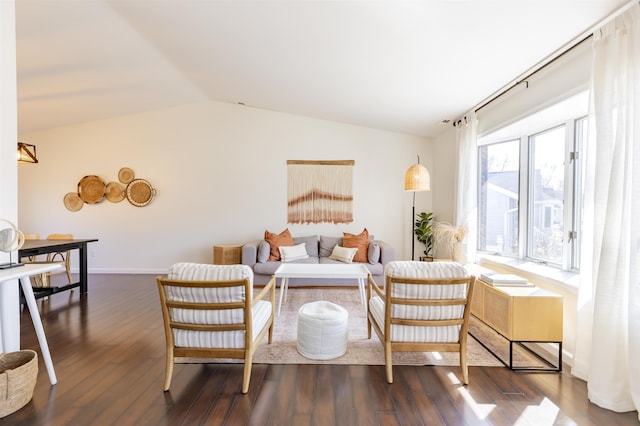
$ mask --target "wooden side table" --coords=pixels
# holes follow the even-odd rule
[[[213,245],[213,264],[220,265],[225,265],[240,264],[242,256],[242,244],[229,244],[225,245]]]
[[[563,299],[561,295],[532,286],[523,287],[513,286],[494,286],[479,279],[476,279],[471,306],[471,314],[493,329],[509,341],[509,362],[501,361],[512,370],[543,370],[562,371],[563,309]],[[522,368],[513,366],[513,344],[526,343],[533,342],[558,343],[558,366],[554,365],[543,359],[552,368]],[[521,345],[525,349],[540,357],[527,346]]]

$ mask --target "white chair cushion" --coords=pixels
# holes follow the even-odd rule
[[[245,348],[245,340],[244,331],[207,332],[173,329],[174,340],[176,347],[217,348]],[[272,311],[272,307],[270,302],[261,300],[257,302],[252,311],[252,334],[255,342],[258,335],[268,322]]]
[[[469,276],[468,272],[461,264],[454,262],[429,262],[396,261],[388,263],[385,269],[385,276],[430,279],[444,279],[465,278]],[[392,297],[412,299],[461,299],[466,297],[466,284],[454,285],[429,285],[403,284],[399,282],[394,282],[392,290]],[[393,305],[391,315],[396,318],[419,319],[423,320],[461,318],[464,310],[463,306],[421,307],[406,305]]]
[[[451,343],[455,343],[459,341],[460,326],[453,326],[425,327],[395,325],[391,325],[391,342],[428,342]],[[384,304],[381,298],[376,296],[370,299],[370,310],[373,318],[382,331],[384,329]]]
[[[391,261],[385,267],[385,275],[397,277],[420,278],[447,278],[447,279],[468,277],[469,274],[465,267],[456,262],[427,262],[405,261]]]
[[[248,265],[218,265],[191,263],[184,262],[182,263],[177,263],[171,266],[168,273],[168,279],[178,280],[201,281],[213,281],[236,280],[247,278],[251,278],[251,285],[253,285],[253,272]]]
[[[191,263],[176,263],[169,268],[168,279],[192,281],[217,281],[250,279],[251,287],[253,283],[253,273],[250,267],[246,265],[215,265]],[[174,301],[214,303],[241,302],[245,300],[244,286],[213,288],[201,288],[165,286],[167,299]],[[176,347],[201,347],[244,348],[244,331],[210,332],[203,332],[173,329]],[[235,324],[244,322],[244,309],[220,310],[198,310],[169,308],[172,321],[197,324]],[[266,301],[258,301],[254,307],[252,322],[254,335],[258,334],[270,318],[271,312],[271,303]],[[252,296],[250,293],[248,297],[250,302]]]
[[[194,281],[214,281],[235,280],[250,278],[252,283],[253,273],[248,265],[214,265],[191,263],[176,263],[169,268],[168,279]],[[165,286],[167,299],[171,301],[213,303],[243,302],[245,298],[245,291],[243,286],[212,288],[202,288]],[[173,321],[200,324],[231,324],[244,322],[244,313],[243,309],[208,311],[170,308],[170,315]]]
[[[421,279],[446,279],[465,278],[469,276],[468,271],[460,264],[456,262],[427,262],[405,261],[391,261],[385,267],[385,276]],[[461,299],[466,297],[466,284],[455,285],[413,284],[404,284],[400,282],[393,282],[392,297],[408,299]],[[458,342],[460,326],[419,327],[392,325],[391,330],[391,340],[407,342]],[[423,307],[408,305],[392,305],[391,310],[391,317],[396,318],[423,320],[437,320],[462,318],[464,311],[464,306],[435,306]],[[384,321],[384,303],[380,297],[372,297],[370,306],[374,319],[383,330]]]

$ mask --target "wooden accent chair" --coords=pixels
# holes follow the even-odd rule
[[[47,263],[58,263],[65,267],[64,269],[56,272],[48,272],[31,277],[32,287],[50,287],[50,278],[51,274],[66,273],[69,285],[72,282],[70,260],[70,252],[68,249],[67,251],[61,252],[48,253],[45,260],[37,257],[38,256],[29,256],[24,263],[38,263],[42,264]],[[73,239],[73,234],[51,234],[47,236],[47,240],[67,240]],[[25,234],[25,239],[40,239],[39,234]]]
[[[44,273],[33,276],[31,276],[30,279],[32,287],[43,287],[48,286],[48,277],[47,273]],[[27,256],[26,260],[21,260],[22,263],[40,263],[46,261],[43,259],[39,259],[38,256],[32,256]],[[24,236],[25,241],[28,240],[39,240],[41,236],[37,233],[25,233]]]
[[[244,359],[244,369],[242,393],[248,393],[253,355],[268,330],[268,343],[272,342],[274,318],[275,286],[275,279],[273,279],[253,297],[253,272],[248,265],[216,265],[189,263],[177,263],[170,267],[167,277],[156,277],[161,302],[166,341],[166,366],[164,390],[169,390],[176,357],[195,358],[231,358]]]
[[[368,335],[371,339],[371,328],[375,330],[384,347],[387,382],[393,384],[392,361],[392,351],[412,352],[459,352],[463,383],[468,385],[467,348],[467,339],[471,300],[475,278],[469,275],[463,266],[455,262],[434,262],[392,261],[385,266],[385,288],[383,289],[370,278],[367,292]]]
[[[70,251],[66,250],[68,251],[51,253],[47,254],[47,263],[53,263],[57,262],[62,264],[66,273],[68,279],[68,283],[72,283],[71,271],[70,262]],[[72,234],[49,234],[47,237],[48,240],[70,240],[74,238]]]
[[[37,233],[23,233],[25,241],[28,240],[39,240],[41,236]],[[37,260],[37,256],[28,256],[26,261],[21,261],[24,263],[29,263],[33,262]]]

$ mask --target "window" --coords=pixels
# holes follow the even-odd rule
[[[588,94],[584,92],[578,95],[494,132],[480,137],[479,142],[478,250],[538,262],[568,270],[578,270],[580,258],[578,237],[581,224],[582,176],[579,153],[586,137],[587,121],[585,117],[587,106]]]
[[[478,202],[480,222],[478,240],[479,249],[492,252],[513,255],[518,255],[518,239],[519,163],[519,140],[513,140],[480,147],[479,155],[479,175],[480,195]]]
[[[530,161],[532,171],[529,178],[529,217],[527,233],[528,248],[527,252],[529,257],[535,260],[557,264],[562,264],[564,225],[563,227],[564,179],[565,125],[551,129],[529,137]]]

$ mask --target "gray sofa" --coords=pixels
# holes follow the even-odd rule
[[[250,266],[254,271],[254,285],[263,285],[267,283],[276,270],[283,263],[279,261],[268,261],[269,243],[263,240],[257,240],[245,244],[242,248],[242,264]],[[335,245],[342,245],[342,237],[315,236],[293,237],[294,244],[300,244],[304,242],[308,258],[296,260],[291,263],[325,264],[340,263],[342,262],[329,258]],[[369,262],[365,263],[375,281],[380,285],[384,285],[384,265],[391,261],[395,260],[395,248],[381,240],[370,240],[368,254]],[[289,286],[357,286],[357,280],[339,279],[334,280],[318,279],[289,279]]]

